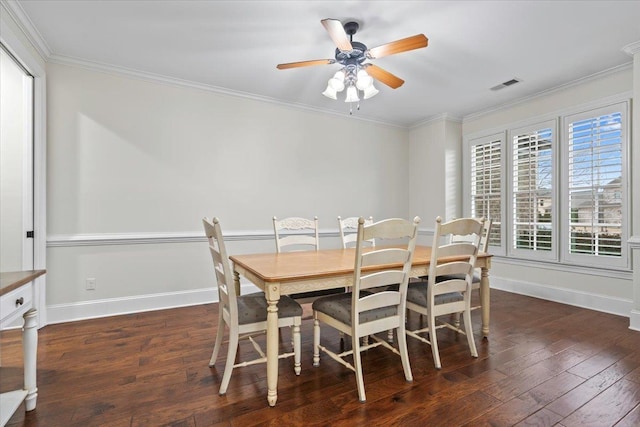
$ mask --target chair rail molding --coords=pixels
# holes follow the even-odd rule
[[[206,242],[207,240],[203,233],[198,231],[186,231],[182,232],[148,232],[126,233],[108,233],[49,235],[46,242],[48,248],[59,247],[96,246],[123,245],[150,244],[179,243]],[[274,240],[274,235],[273,230],[247,230],[243,231],[233,230],[225,234],[225,240],[233,241]],[[320,237],[332,238],[339,237],[339,233],[337,229],[335,230],[319,230]],[[295,232],[282,234],[296,234]]]

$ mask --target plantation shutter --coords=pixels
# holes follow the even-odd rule
[[[511,209],[512,231],[512,248],[514,252],[524,251],[528,253],[535,252],[549,252],[553,250],[554,244],[553,168],[553,146],[554,132],[552,127],[544,127],[537,130],[514,133],[512,137],[512,196]]]
[[[570,222],[569,226],[570,240],[569,253],[621,258],[622,250],[623,190],[623,133],[621,112],[614,112],[594,117],[568,122],[568,161]]]
[[[491,139],[487,142],[471,145],[471,162],[470,166],[471,188],[471,217],[492,219],[493,223],[488,246],[500,247],[502,245],[501,218],[502,176],[502,139]]]

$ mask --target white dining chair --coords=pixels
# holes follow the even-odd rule
[[[437,369],[441,368],[437,337],[437,330],[445,327],[466,335],[472,357],[478,357],[474,339],[471,318],[471,305],[472,277],[483,229],[484,220],[469,218],[457,219],[443,223],[439,216],[436,220],[428,277],[425,282],[411,283],[407,293],[407,309],[418,313],[427,317],[427,327],[415,330],[407,330],[407,334],[431,345],[434,364]],[[441,316],[462,313],[464,321],[464,330],[443,320]],[[458,236],[468,237],[460,240]],[[427,333],[430,338],[423,337]],[[456,260],[450,260],[452,256]]]
[[[273,216],[273,225],[275,237],[276,251],[277,253],[294,250],[319,250],[320,244],[318,226],[318,220],[317,216],[312,219],[297,217],[290,217],[279,219]]]
[[[357,238],[358,223],[359,217],[353,217],[341,218],[341,216],[337,216],[338,220],[339,232],[341,240],[342,246],[345,249],[351,247],[355,247]],[[365,220],[365,225],[369,225],[373,223],[373,217],[371,216]],[[375,240],[370,240],[370,246],[375,246]]]
[[[493,221],[490,219],[484,219],[483,230],[480,241],[479,252],[488,253],[490,240],[490,235],[492,228]],[[475,268],[472,278],[472,290],[478,290],[480,293],[481,272],[481,268]],[[453,241],[470,241],[470,236],[455,236],[453,235],[449,237]],[[455,277],[464,279],[463,275],[453,276],[455,275],[444,275],[438,277],[437,280],[440,281],[448,280]],[[480,305],[471,306],[471,310],[482,309],[481,302],[483,298],[479,297]],[[459,327],[459,316],[456,315],[454,326]],[[426,276],[422,279],[427,280]]]
[[[259,344],[253,338],[259,334],[264,334],[267,328],[267,303],[263,292],[254,293],[245,295],[236,295],[232,272],[229,261],[218,217],[211,220],[203,218],[204,229],[208,240],[218,287],[219,299],[219,315],[217,332],[213,351],[209,364],[210,368],[215,365],[223,340],[225,325],[229,327],[229,341],[226,362],[223,376],[219,391],[220,396],[225,394],[234,368],[266,362],[266,356]],[[294,371],[297,376],[301,371],[301,351],[300,328],[302,320],[302,308],[296,301],[286,296],[281,296],[278,302],[278,327],[292,327],[293,352],[281,354],[278,358],[294,357]],[[260,357],[237,363],[235,361],[240,339],[248,339]]]
[[[312,306],[314,315],[314,349],[313,362],[315,367],[320,365],[320,351],[355,372],[359,399],[363,403],[366,397],[360,352],[364,350],[382,345],[400,356],[406,381],[413,381],[406,343],[405,326],[405,315],[407,288],[416,242],[418,224],[420,220],[417,216],[413,222],[397,218],[384,220],[365,226],[365,218],[359,218],[356,246],[354,275],[352,292],[319,298],[315,300]],[[321,322],[351,337],[351,350],[336,353],[321,344]],[[381,239],[404,239],[407,243],[401,246],[364,250],[368,240]],[[398,337],[398,345],[397,349],[374,334],[396,329]],[[377,292],[369,292],[373,289],[386,287],[393,284],[399,284],[397,291],[387,289]],[[360,338],[372,335],[374,342],[366,345],[360,345]],[[353,365],[346,360],[347,356],[353,356]],[[372,266],[383,266],[372,270]]]
[[[320,244],[318,224],[318,216],[310,219],[299,217],[290,217],[279,219],[274,215],[273,224],[276,247],[276,252],[280,253],[292,251],[311,250],[320,250]],[[309,303],[319,296],[330,295],[343,292],[343,290],[337,289],[328,289],[326,290],[312,291],[292,294],[291,297],[303,303]]]

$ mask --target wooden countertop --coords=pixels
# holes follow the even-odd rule
[[[27,283],[46,273],[46,270],[26,270],[28,271],[4,272],[0,273],[0,296],[10,292],[26,283]]]

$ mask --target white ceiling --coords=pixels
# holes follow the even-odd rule
[[[405,84],[395,91],[377,82],[380,93],[375,97],[361,102],[361,110],[355,113],[359,117],[407,126],[444,114],[457,118],[503,105],[631,62],[631,58],[621,50],[624,46],[640,40],[640,1],[226,1],[175,1],[19,0],[17,5],[21,7],[42,40],[41,47],[53,61],[77,61],[130,70],[190,82],[217,90],[348,115],[348,104],[321,96],[327,81],[341,66],[335,64],[284,70],[276,70],[277,63],[333,58],[335,46],[319,21],[324,18],[358,21],[360,29],[353,39],[372,47],[420,33],[429,37],[429,47],[370,61],[405,80]],[[522,79],[520,84],[498,91],[488,89],[512,78]]]

